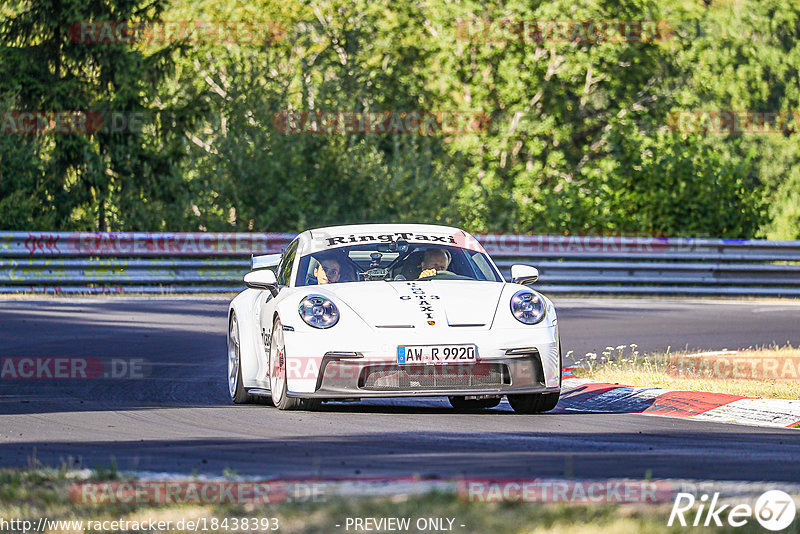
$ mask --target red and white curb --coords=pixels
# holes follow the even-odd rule
[[[564,410],[599,413],[636,413],[710,421],[769,427],[800,427],[800,400],[750,398],[729,394],[685,391],[654,388],[647,388],[605,383],[574,377],[573,368],[564,369],[561,396],[557,407]]]

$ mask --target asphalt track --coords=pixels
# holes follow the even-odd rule
[[[25,466],[35,463],[97,467],[115,464],[123,470],[219,474],[229,468],[243,475],[278,477],[400,476],[569,477],[586,478],[629,477],[682,478],[711,480],[800,481],[800,435],[797,430],[760,428],[630,414],[553,413],[533,416],[514,415],[506,404],[482,414],[456,414],[441,400],[409,400],[327,405],[321,412],[282,412],[267,406],[232,406],[226,397],[225,299],[93,299],[0,300],[0,357],[78,357],[136,359],[147,361],[149,375],[142,379],[52,380],[0,380],[0,466]],[[563,345],[577,355],[635,342],[641,351],[672,348],[731,349],[774,343],[800,344],[800,301],[717,301],[556,298]]]

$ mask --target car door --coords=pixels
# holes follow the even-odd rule
[[[274,311],[277,304],[283,297],[282,293],[286,292],[291,284],[292,271],[300,239],[294,239],[286,249],[277,268],[276,273],[279,289],[279,294],[275,297],[268,291],[264,291],[260,301],[260,308],[257,312],[261,335],[261,347],[258,374],[259,380],[267,380],[268,385],[270,362],[269,350],[272,333]]]

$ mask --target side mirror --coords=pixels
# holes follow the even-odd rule
[[[539,273],[537,268],[528,265],[516,264],[511,267],[512,282],[524,285],[529,285],[535,283],[539,277]]]
[[[278,293],[278,285],[275,273],[273,271],[266,269],[260,269],[262,270],[251,271],[244,276],[244,282],[248,288],[264,290],[269,290],[275,297]]]

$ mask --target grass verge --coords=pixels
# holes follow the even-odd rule
[[[670,529],[666,526],[672,504],[563,504],[517,503],[472,503],[461,500],[454,494],[440,491],[416,495],[399,494],[377,497],[335,497],[319,502],[301,502],[261,505],[163,505],[125,504],[84,504],[70,500],[70,486],[78,480],[94,479],[98,473],[76,476],[75,472],[37,468],[24,470],[0,470],[0,517],[6,520],[21,519],[37,522],[42,516],[51,521],[124,521],[128,522],[171,521],[173,526],[182,521],[206,519],[207,529],[196,529],[205,532],[254,532],[325,533],[365,531],[346,526],[348,518],[409,518],[412,527],[404,532],[433,532],[448,531],[462,533],[548,533],[587,534],[613,532],[622,534],[672,532],[686,530],[676,526]],[[270,525],[278,526],[277,530],[246,528],[210,528],[212,517],[217,519],[270,518]],[[420,529],[416,526],[418,520],[432,519],[453,519],[450,528]],[[728,532],[745,533],[761,531],[757,523],[752,521],[742,528],[704,528],[706,532]],[[48,529],[49,532],[97,532],[84,526],[84,531],[72,528]],[[126,525],[126,532],[151,532]],[[194,532],[189,528],[173,528],[168,532]],[[784,532],[799,532],[800,528],[797,523]],[[370,532],[386,532],[392,529],[375,529]]]
[[[740,352],[720,351],[716,353],[657,353],[640,355],[635,345],[625,346],[609,347],[599,356],[595,353],[588,353],[576,362],[575,376],[603,382],[658,388],[731,394],[749,397],[789,399],[800,399],[800,350],[791,346],[759,348]]]

